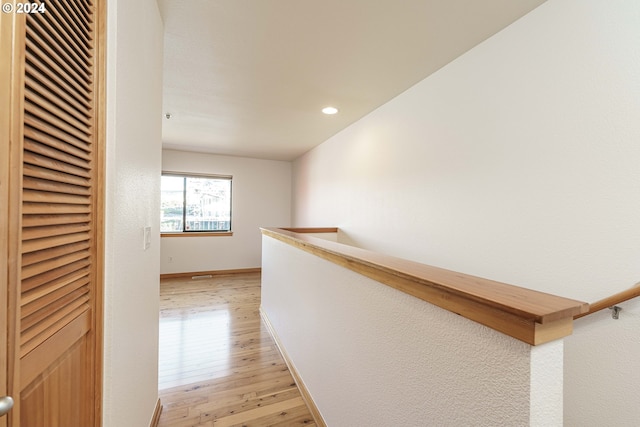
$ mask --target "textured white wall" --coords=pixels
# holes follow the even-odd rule
[[[623,308],[617,320],[613,320],[608,309],[576,321],[573,335],[565,339],[565,422],[565,427],[604,426],[635,427],[640,425],[640,376],[637,371],[640,357],[640,298],[619,305]]]
[[[564,340],[557,340],[531,348],[530,395],[530,426],[559,426],[563,424],[563,377],[564,367],[563,358]]]
[[[294,165],[294,226],[334,225],[341,227],[340,239],[355,245],[462,272],[590,302],[627,288],[640,280],[640,142],[640,2],[618,0],[606,1],[549,0],[526,16],[297,160]],[[624,354],[638,361],[638,337],[630,339],[626,330],[640,328],[637,304],[627,304],[625,323],[607,323],[608,330],[599,342],[594,338],[566,341],[565,356],[572,369],[565,374],[566,420],[576,420],[574,425],[589,425],[591,419],[581,417],[577,401],[590,397],[579,379],[588,377],[601,400],[589,401],[591,412],[620,425],[637,422],[637,397],[640,393],[640,370]],[[597,363],[586,361],[594,348],[609,349],[606,366],[625,373],[617,383],[609,382],[607,370],[594,369]],[[575,324],[579,330],[585,322]]]
[[[127,1],[108,1],[107,114],[106,181],[105,317],[103,423],[105,427],[148,426],[158,397],[158,364],[159,262],[160,245],[159,232],[159,192],[161,161],[162,68],[162,23],[155,0]],[[149,225],[152,231],[151,248],[143,251],[143,229]]]
[[[289,226],[291,219],[291,162],[265,160],[169,150],[163,150],[162,165],[164,171],[190,172],[229,175],[233,175],[232,192],[232,226],[233,236],[205,237],[173,237],[161,239],[161,273],[176,273],[261,267],[261,238],[260,227],[271,226]]]
[[[562,340],[533,349],[528,345],[483,326],[269,237],[263,237],[262,306],[328,426],[555,426],[562,424]],[[544,411],[530,413],[531,401]]]

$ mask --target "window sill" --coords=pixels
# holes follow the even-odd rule
[[[175,233],[161,233],[161,238],[168,237],[209,237],[228,236],[232,236],[234,232],[179,232]]]

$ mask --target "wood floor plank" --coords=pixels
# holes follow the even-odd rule
[[[212,379],[184,386],[180,386],[168,389],[162,391],[162,395],[165,396],[172,402],[183,400],[190,397],[204,395],[209,396],[213,396],[220,392],[224,393],[230,390],[245,394],[252,392],[264,382],[267,384],[275,384],[283,378],[288,381],[290,373],[283,366],[273,366],[266,369],[259,369],[255,371],[239,374],[234,374],[224,378]]]
[[[233,375],[253,372],[257,370],[259,371],[273,365],[273,361],[260,362],[256,361],[246,366],[238,366],[220,371],[215,371],[205,368],[195,370],[187,367],[182,373],[178,373],[171,376],[160,376],[159,380],[163,386],[167,388],[200,381],[204,379],[223,379]]]
[[[204,420],[208,419],[215,420],[262,407],[266,407],[277,403],[299,397],[298,389],[294,388],[286,391],[270,394],[259,398],[250,394],[239,396],[228,396],[227,398],[214,403],[210,402],[206,404],[198,405],[195,407],[200,411],[201,419]]]
[[[203,369],[209,369],[211,373],[222,371],[229,371],[235,368],[245,367],[249,369],[253,366],[267,365],[278,362],[281,356],[275,349],[271,348],[262,352],[256,350],[251,354],[241,354],[232,358],[228,358],[224,355],[218,355],[210,353],[206,354],[195,353],[191,356],[198,356],[191,361],[168,361],[164,362],[163,376],[168,376],[179,375],[184,372]],[[208,356],[219,356],[223,360],[218,360],[204,361],[203,359]]]
[[[316,426],[286,365],[259,314],[260,298],[260,273],[245,273],[197,280],[179,279],[166,279],[161,281],[159,384],[163,409],[159,423],[160,427],[300,426]]]
[[[230,427],[236,425],[246,425],[251,421],[261,418],[274,415],[285,414],[289,411],[304,404],[303,399],[299,396],[292,399],[264,406],[223,417],[214,421],[214,427]]]

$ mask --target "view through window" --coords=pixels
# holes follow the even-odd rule
[[[226,232],[231,231],[231,189],[232,179],[228,176],[192,176],[188,175],[163,173],[161,180],[161,225],[160,229],[162,233],[183,232]]]

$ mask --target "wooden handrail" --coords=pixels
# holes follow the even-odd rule
[[[542,344],[571,334],[574,316],[587,312],[589,307],[587,303],[439,268],[346,245],[310,236],[306,233],[320,232],[313,229],[304,229],[304,233],[278,228],[262,228],[263,235],[276,239],[325,259],[416,297],[470,319],[532,345]]]
[[[337,233],[339,229],[336,227],[306,227],[300,228],[280,228],[283,230],[290,231],[298,233],[307,233],[311,234],[316,233]]]
[[[633,287],[615,294],[591,304],[589,309],[587,312],[574,315],[574,320],[594,313],[599,311],[616,305],[639,296],[640,296],[640,282]]]

